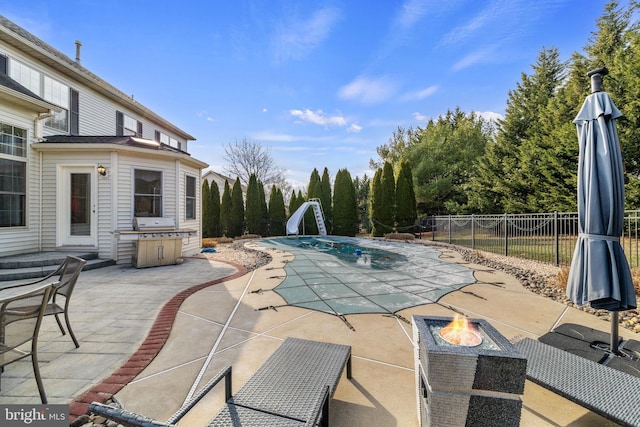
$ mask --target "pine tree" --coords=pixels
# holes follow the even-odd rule
[[[251,174],[248,182],[246,194],[245,224],[247,232],[250,234],[256,234],[260,235],[259,230],[259,222],[265,218],[261,217],[260,206],[260,194],[258,186],[258,182],[255,174]]]
[[[270,197],[268,209],[269,225],[270,223],[269,232],[270,235],[279,236],[285,235],[286,214],[283,195],[280,189],[273,185],[270,193]]]
[[[500,123],[495,143],[488,145],[484,157],[480,160],[470,186],[470,205],[478,210],[489,213],[505,212],[522,213],[530,211],[529,203],[536,192],[539,177],[537,172],[541,166],[540,152],[536,150],[535,143],[539,141],[544,130],[541,115],[555,94],[564,76],[565,64],[560,62],[557,49],[542,49],[533,68],[533,75],[521,74],[521,82],[517,83],[517,89],[509,92],[505,117]]]
[[[380,201],[381,205],[381,214],[378,219],[377,227],[379,228],[378,232],[384,234],[392,232],[395,226],[395,211],[396,207],[395,186],[395,180],[393,168],[390,162],[385,162],[382,170],[381,181]]]
[[[331,182],[328,169],[325,166],[321,180],[320,188],[321,190],[321,194],[320,198],[325,219],[325,225],[327,229],[327,234],[332,234],[333,212],[332,203],[332,199]]]
[[[369,233],[371,232],[371,224],[369,210],[371,184],[371,180],[365,173],[362,179],[357,176],[354,180],[354,186],[356,191],[356,195],[358,216],[358,224]]]
[[[400,232],[412,232],[417,218],[416,209],[416,200],[413,185],[413,178],[410,166],[408,162],[404,161],[401,166],[396,183],[396,201],[397,205],[396,214],[397,230]]]
[[[383,199],[381,194],[382,190],[382,169],[378,168],[371,183],[370,210],[371,225],[372,235],[375,237],[382,237],[384,234],[380,225],[381,224],[382,212],[383,208],[382,201]],[[335,189],[334,194],[335,196]]]
[[[231,189],[229,185],[228,181],[225,180],[224,188],[222,197],[221,202],[220,215],[221,235],[231,237],[230,232],[232,227],[231,223],[232,207],[232,202]]]
[[[209,198],[211,206],[211,237],[217,237],[221,236],[221,228],[220,224],[221,210],[221,205],[219,189],[217,183],[213,180],[210,185]]]
[[[229,233],[229,237],[236,237],[244,235],[244,203],[241,183],[239,178],[237,178],[233,186],[231,193],[231,209]]]
[[[201,196],[202,200],[202,237],[207,238],[212,236],[212,213],[211,211],[212,207],[210,201],[210,192],[208,180],[204,179],[202,186]]]
[[[259,235],[264,236],[268,235],[268,228],[269,224],[268,219],[268,210],[264,188],[263,182],[259,180],[257,181],[258,187],[258,205],[259,213],[260,217],[258,223],[258,228],[257,230]]]
[[[347,169],[340,169],[335,178],[333,199],[334,215],[334,234],[345,236],[355,236],[358,228],[357,204],[354,184],[350,174]]]
[[[321,185],[321,179],[318,171],[315,167],[311,173],[307,191],[307,201],[313,199],[321,199],[322,194]],[[314,234],[318,234],[318,230],[314,213],[312,209],[307,209],[304,218],[305,229],[305,233],[309,235]]]

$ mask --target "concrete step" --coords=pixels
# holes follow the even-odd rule
[[[0,282],[5,281],[13,281],[43,277],[56,270],[68,254],[88,260],[83,269],[88,270],[114,265],[116,261],[108,259],[98,259],[96,253],[75,253],[42,252],[38,253],[28,254],[0,258]]]

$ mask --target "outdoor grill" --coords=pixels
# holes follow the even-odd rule
[[[461,345],[450,343],[441,335],[441,331],[451,324],[453,318],[441,317],[413,316],[413,329],[414,333],[418,414],[421,426],[519,426],[522,404],[520,396],[523,394],[526,374],[526,358],[505,338],[487,322],[481,319],[465,319],[473,328],[475,334],[470,345]]]
[[[133,222],[133,230],[129,230],[119,231],[116,233],[119,240],[128,241],[133,241],[133,246],[132,263],[136,268],[140,268],[172,264],[176,264],[182,260],[182,241],[184,237],[196,236],[198,230],[190,229],[177,229],[175,218],[151,217],[134,217]]]

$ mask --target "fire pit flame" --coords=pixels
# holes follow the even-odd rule
[[[465,317],[458,315],[456,315],[454,319],[447,325],[442,328],[439,333],[442,338],[450,344],[469,347],[474,347],[480,345],[483,340],[481,334],[477,332],[473,326],[469,323]]]

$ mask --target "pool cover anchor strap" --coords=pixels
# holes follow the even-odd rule
[[[412,324],[411,323],[409,320],[402,316],[396,313],[393,313],[389,314],[385,314],[382,316],[387,317],[394,318],[402,321],[408,324]]]
[[[262,307],[255,309],[255,311],[259,311],[272,310],[277,312],[278,311],[277,308],[280,307],[287,306],[285,305],[279,306],[275,306],[272,305],[268,306]]]
[[[346,325],[349,329],[355,332],[356,331],[354,327],[350,324],[344,315],[340,314],[341,315],[337,315]]]

